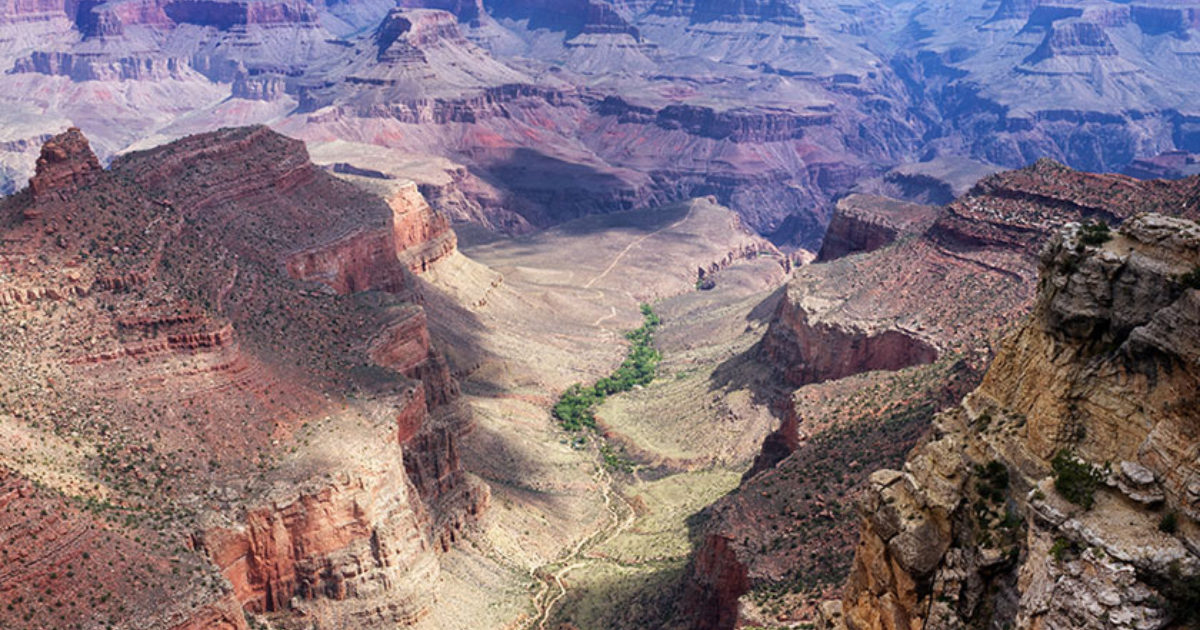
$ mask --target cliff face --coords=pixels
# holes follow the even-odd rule
[[[359,476],[343,478],[320,489],[251,509],[242,522],[230,527],[215,527],[205,532],[203,545],[232,586],[234,596],[249,612],[274,613],[305,607],[305,601],[326,599],[341,603],[333,615],[321,615],[330,620],[354,619],[361,625],[410,625],[427,613],[434,594],[427,586],[436,580],[440,571],[422,523],[423,512],[412,507],[421,504],[405,474],[398,442],[392,444],[392,458],[383,459],[377,467]]]
[[[877,330],[847,322],[822,318],[819,304],[805,301],[803,297],[796,295],[783,299],[762,345],[763,360],[771,365],[779,366],[788,382],[796,386],[843,378],[858,373],[879,370],[892,371],[915,365],[933,363],[939,354],[932,344],[913,333],[895,328]]]
[[[720,538],[728,539],[736,561],[747,570],[748,582],[725,582],[703,573],[696,562],[686,580],[684,611],[717,602],[734,602],[739,612],[722,616],[749,625],[769,625],[785,614],[791,620],[814,621],[815,601],[838,597],[849,571],[857,536],[850,501],[831,499],[858,491],[874,468],[896,468],[938,411],[958,405],[964,395],[977,387],[994,351],[1034,305],[1040,256],[1038,246],[1067,221],[1127,219],[1142,210],[1159,209],[1195,218],[1196,179],[1144,183],[1126,177],[1080,173],[1048,161],[985,178],[966,195],[908,227],[892,242],[878,248],[797,268],[757,351],[759,358],[795,387],[781,429],[764,443],[762,454],[735,494],[714,503],[696,537],[697,554],[713,555],[706,545]],[[886,211],[891,207],[863,195],[843,199],[842,218],[834,218],[844,243],[868,245],[881,231],[873,225],[901,225]],[[736,594],[722,589],[746,584],[748,590]],[[1030,378],[1029,387],[1038,387],[1044,382]]]
[[[13,470],[7,484],[54,516],[28,527],[5,528],[5,549],[39,546],[32,541],[62,538],[55,557],[8,554],[0,581],[0,623],[8,627],[37,617],[17,605],[30,594],[8,587],[23,581],[52,594],[84,593],[93,580],[106,591],[89,595],[112,623],[172,628],[245,628],[244,614],[285,626],[300,618],[323,625],[394,627],[419,621],[436,596],[439,552],[447,551],[487,506],[489,489],[459,466],[458,443],[474,426],[444,360],[431,341],[423,309],[406,299],[410,271],[453,248],[454,236],[409,185],[387,200],[312,166],[302,144],[260,127],[222,130],[121,157],[103,171],[77,129],[47,141],[31,190],[0,201],[0,322],[0,377],[9,385],[0,397],[0,435],[21,437],[14,446],[0,446],[0,471]],[[67,627],[87,613],[49,611],[43,627]],[[133,577],[122,582],[87,568],[104,561]],[[39,444],[43,458],[24,455],[27,444]],[[155,600],[176,602],[165,610],[153,610]],[[81,571],[67,570],[77,556]]]
[[[903,235],[916,235],[924,231],[936,216],[936,210],[932,206],[901,202],[875,195],[853,194],[839,200],[824,237],[817,261],[824,262],[855,253],[874,251],[892,243]]]
[[[877,471],[861,501],[862,533],[843,601],[844,623],[849,628],[933,628],[1008,625],[1033,628],[1176,628],[1195,613],[1200,572],[1196,458],[1200,372],[1200,294],[1192,275],[1200,268],[1200,226],[1191,221],[1146,214],[1131,219],[1106,242],[1070,225],[1042,250],[1040,287],[1033,314],[998,355],[981,386],[961,406],[938,416],[928,440],[911,453],[903,471]]]

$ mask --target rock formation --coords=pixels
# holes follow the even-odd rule
[[[713,1],[707,0],[405,0],[398,4],[372,2],[109,0],[81,3],[16,2],[0,8],[0,80],[6,135],[0,139],[6,191],[33,171],[37,148],[28,145],[28,127],[41,119],[58,129],[76,125],[89,133],[102,161],[131,148],[225,125],[270,121],[284,133],[318,143],[338,139],[447,161],[446,174],[468,172],[470,183],[460,188],[474,221],[511,232],[525,232],[588,214],[647,207],[713,194],[777,244],[816,251],[834,206],[857,182],[901,165],[969,159],[1014,168],[1047,156],[1077,168],[1116,172],[1164,151],[1196,151],[1199,125],[1191,109],[1196,10],[1168,0],[965,3],[853,1],[802,5],[794,0]],[[891,171],[890,188],[927,188],[923,201],[945,203],[948,194],[922,175]],[[454,204],[429,195],[435,209],[454,217]]]
[[[1200,226],[1191,221],[1144,213],[1132,219],[1105,241],[1076,224],[1068,227],[1043,248],[1038,298],[1032,315],[998,355],[981,386],[958,407],[939,415],[929,438],[910,455],[903,471],[876,471],[861,502],[862,534],[843,601],[844,625],[849,628],[933,628],[1008,624],[1014,627],[1173,628],[1194,617],[1200,592],[1195,461],[1198,383],[1196,339],[1200,339],[1200,295],[1193,277],[1200,268]]]
[[[934,207],[898,202],[888,198],[870,195],[854,194],[839,201],[824,237],[817,261],[824,262],[855,253],[874,251],[892,243],[903,235],[916,235],[924,231],[937,215]]]
[[[1171,211],[1196,219],[1197,180],[1141,182],[1127,177],[1079,173],[1048,161],[986,178],[960,199],[922,220],[925,230],[876,249],[797,269],[756,352],[758,358],[795,387],[781,429],[764,443],[763,451],[737,493],[715,503],[694,535],[698,554],[724,558],[747,571],[745,582],[726,582],[700,569],[715,565],[696,562],[685,580],[683,611],[736,603],[737,615],[722,608],[720,618],[760,624],[784,614],[791,619],[813,621],[818,600],[836,597],[850,568],[855,517],[846,498],[864,483],[874,467],[895,468],[938,411],[952,406],[977,385],[994,349],[1034,304],[1040,245],[1067,221],[1126,220],[1146,210]],[[876,223],[889,216],[868,198],[852,199],[848,209]],[[724,553],[714,554],[707,545],[722,538],[728,542]],[[730,592],[731,585],[746,587],[744,592]]]
[[[98,160],[92,151],[87,140],[78,128],[71,128],[67,132],[48,141],[43,145],[36,166],[36,175],[30,180],[29,187],[35,198],[44,196],[53,191],[60,191],[64,194],[69,194],[77,187],[92,182],[102,170]]]
[[[487,507],[488,488],[460,468],[457,443],[472,429],[470,413],[429,334],[423,309],[406,300],[412,273],[453,249],[454,235],[409,183],[384,200],[309,163],[303,144],[258,126],[192,136],[159,148],[123,156],[103,171],[77,129],[48,140],[30,191],[0,201],[0,294],[5,392],[0,397],[0,435],[22,437],[3,447],[4,497],[18,515],[40,510],[42,521],[19,518],[4,527],[6,559],[0,582],[0,619],[51,628],[91,623],[93,609],[112,625],[181,628],[247,628],[246,616],[286,627],[301,617],[307,623],[383,627],[412,624],[427,614],[436,589],[440,553],[449,549]],[[78,595],[89,606],[36,605],[34,588]],[[11,553],[20,548],[48,550],[54,562],[41,553]]]

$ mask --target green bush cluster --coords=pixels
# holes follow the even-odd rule
[[[642,304],[643,323],[641,327],[625,334],[632,344],[626,358],[613,374],[600,380],[590,388],[579,383],[572,385],[565,391],[553,408],[553,414],[565,429],[575,431],[595,427],[594,407],[610,395],[631,390],[635,386],[649,384],[655,377],[661,354],[653,348],[653,333],[662,321],[649,304]]]
[[[1100,473],[1094,470],[1090,464],[1077,459],[1065,450],[1060,450],[1055,456],[1051,462],[1055,477],[1055,488],[1066,500],[1090,510],[1094,503],[1094,494],[1102,479]]]
[[[1112,235],[1109,227],[1104,221],[1085,221],[1082,225],[1080,231],[1081,237],[1081,241],[1087,245],[1096,246],[1102,245],[1112,239]]]
[[[606,443],[600,447],[600,452],[604,462],[604,466],[611,471],[619,471],[629,473],[633,471],[634,462],[627,457],[620,451]]]
[[[986,466],[976,464],[975,473],[978,478],[976,485],[976,489],[979,495],[995,503],[1003,501],[1009,485],[1009,474],[1007,469],[1000,461],[992,460]]]
[[[1060,563],[1079,555],[1083,550],[1074,542],[1062,537],[1059,537],[1055,539],[1050,552],[1053,558]]]
[[[1186,288],[1193,289],[1200,289],[1200,265],[1196,265],[1191,271],[1180,276],[1179,279],[1180,283]]]
[[[1168,512],[1161,517],[1158,528],[1161,531],[1168,534],[1175,534],[1178,530],[1178,516],[1176,512]]]

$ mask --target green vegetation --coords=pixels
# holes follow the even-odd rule
[[[975,473],[978,478],[976,485],[976,489],[979,495],[995,503],[1003,502],[1009,483],[1009,474],[1007,468],[1000,462],[992,460],[985,466],[976,464]]]
[[[634,462],[627,457],[620,451],[609,444],[605,443],[600,448],[600,452],[603,459],[605,468],[611,471],[619,471],[629,473],[633,472]]]
[[[1196,265],[1191,271],[1180,276],[1179,279],[1180,283],[1186,288],[1193,289],[1200,289],[1200,265]]]
[[[1178,515],[1174,512],[1168,512],[1161,517],[1158,527],[1159,530],[1168,534],[1175,534],[1178,530]]]
[[[1051,462],[1055,477],[1055,488],[1066,500],[1090,510],[1094,503],[1094,494],[1102,479],[1101,474],[1092,468],[1090,464],[1077,459],[1066,450],[1060,450],[1055,456]]]
[[[1088,245],[1095,246],[1101,245],[1112,239],[1112,235],[1109,227],[1104,221],[1096,221],[1094,222],[1089,220],[1083,223],[1080,230],[1080,237],[1082,242]]]
[[[631,390],[636,386],[649,384],[654,379],[661,356],[653,347],[653,333],[662,321],[647,303],[640,306],[644,321],[643,326],[624,335],[633,343],[626,358],[613,374],[600,380],[590,388],[575,383],[565,391],[553,408],[553,413],[565,429],[572,431],[595,427],[594,407],[610,395]]]
[[[1050,552],[1056,561],[1061,563],[1078,555],[1082,551],[1077,544],[1062,537],[1057,537],[1051,548]]]
[[[1160,578],[1161,583],[1156,585],[1161,593],[1166,599],[1167,609],[1176,624],[1172,627],[1200,629],[1200,575],[1185,576],[1180,567],[1179,562],[1175,561],[1170,565],[1166,579]]]

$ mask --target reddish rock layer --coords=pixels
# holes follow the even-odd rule
[[[911,333],[896,329],[874,331],[851,325],[825,321],[813,322],[806,311],[789,298],[781,301],[772,326],[762,344],[763,360],[772,365],[780,366],[787,381],[796,386],[843,378],[855,374],[877,370],[892,371],[915,365],[931,363],[937,359],[938,353],[934,346]]]
[[[36,174],[30,181],[30,189],[35,197],[45,196],[52,191],[68,194],[77,187],[93,182],[102,169],[87,140],[78,128],[72,127],[66,132],[46,142],[43,146],[36,165]]]
[[[110,171],[102,171],[76,130],[51,140],[36,180],[38,194],[20,194],[0,202],[0,274],[6,308],[0,314],[1,429],[34,436],[71,435],[81,453],[64,472],[20,457],[18,474],[44,478],[71,502],[104,505],[77,515],[82,530],[108,526],[114,538],[64,537],[63,553],[107,557],[125,551],[120,540],[143,540],[142,563],[155,570],[190,562],[178,580],[195,590],[154,627],[245,627],[238,606],[286,626],[293,617],[358,627],[395,627],[421,618],[435,595],[436,551],[446,549],[487,505],[487,489],[460,469],[456,443],[472,426],[443,359],[431,345],[422,310],[391,293],[405,288],[411,250],[418,261],[454,241],[425,209],[386,201],[312,166],[301,144],[262,128],[222,130],[116,159]],[[172,599],[160,591],[173,581],[140,579],[111,584],[112,618],[117,625]],[[72,593],[97,575],[55,565],[55,592]],[[287,271],[299,252],[325,252],[320,273],[294,278]],[[12,545],[32,547],[33,533],[14,529]],[[141,523],[152,523],[163,541],[147,537]],[[427,250],[419,240],[425,234],[441,241]],[[0,578],[0,593],[15,592],[8,578]]]
[[[817,261],[824,262],[855,253],[874,251],[892,243],[902,235],[916,235],[922,233],[933,221],[937,215],[936,209],[931,206],[901,202],[872,195],[853,194],[839,201],[827,229]]]

